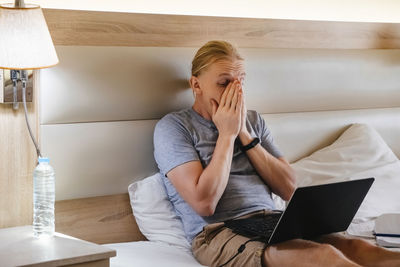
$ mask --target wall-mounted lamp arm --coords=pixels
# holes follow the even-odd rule
[[[42,157],[40,149],[34,137],[29,123],[27,111],[26,98],[26,91],[28,76],[28,71],[24,70],[20,70],[20,79],[22,83],[22,93],[23,103],[25,115],[26,122],[29,133],[32,140],[35,146],[37,154],[38,157]]]
[[[17,90],[18,78],[19,71],[17,70],[11,70],[10,73],[11,80],[13,84],[13,108],[14,110],[18,110],[19,106],[17,94]]]

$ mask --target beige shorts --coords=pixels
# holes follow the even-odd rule
[[[225,227],[223,222],[211,224],[204,227],[203,231],[198,234],[194,239],[192,243],[192,251],[195,257],[201,264],[209,266],[219,266],[223,264],[233,257],[237,252],[240,246],[251,238],[238,235],[240,234],[233,233],[231,229]],[[246,246],[243,252],[239,254],[225,266],[231,266],[262,267],[262,256],[266,247],[265,243],[258,241],[253,241],[246,244]],[[245,215],[239,218],[245,218],[255,216],[264,216],[272,211],[262,210]]]

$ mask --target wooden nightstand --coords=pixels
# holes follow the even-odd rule
[[[0,266],[4,267],[13,266],[62,266],[85,267],[104,267],[109,266],[109,258],[116,256],[116,251],[109,248],[85,241],[58,233],[56,233],[54,237],[42,239],[35,238],[33,235],[32,226],[23,226],[19,227],[7,228],[0,229]]]

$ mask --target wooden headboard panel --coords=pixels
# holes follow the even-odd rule
[[[222,39],[230,41],[240,47],[279,48],[357,49],[395,49],[400,47],[400,28],[398,23],[339,22],[298,20],[241,18],[176,15],[145,14],[131,13],[45,9],[44,14],[55,45],[94,46],[141,46],[164,47],[199,47],[207,41],[214,39]]]
[[[55,219],[56,231],[99,244],[125,242],[143,240],[147,240],[141,233],[134,218],[131,207],[128,194],[119,194],[115,195],[103,196],[60,201],[57,201],[55,206],[56,214]]]
[[[171,110],[190,106],[192,99],[187,82],[192,54],[200,46],[210,39],[224,39],[237,45],[249,60],[248,87],[255,88],[247,92],[248,107],[261,112],[273,131],[279,133],[278,141],[293,161],[332,141],[352,122],[371,122],[397,148],[397,142],[393,136],[400,132],[400,78],[397,74],[400,64],[400,25],[391,23],[331,22],[163,15],[45,9],[44,13],[60,59],[58,67],[41,71],[40,132],[43,152],[51,158],[57,174],[56,230],[93,242],[104,243],[144,240],[133,218],[126,187],[133,179],[141,179],[156,170],[152,153],[151,131],[158,119]],[[286,139],[301,126],[301,120],[307,120],[309,128],[318,125],[320,130],[314,132],[315,140],[301,147],[301,152],[295,151],[296,143],[287,146]],[[264,77],[271,77],[267,87],[262,87],[265,82]],[[159,74],[150,84],[151,72]]]

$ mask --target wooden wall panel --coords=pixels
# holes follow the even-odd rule
[[[62,233],[76,237],[81,239],[100,244],[146,240],[139,229],[134,218],[130,204],[128,193],[124,194],[96,197],[57,201],[55,206],[56,218],[55,216],[56,231]]]
[[[11,104],[0,104],[0,228],[32,224],[33,202],[33,191],[32,187],[33,183],[33,171],[37,163],[36,156],[36,151],[32,142],[26,125],[22,103],[20,103],[19,109],[14,111]],[[36,137],[39,136],[38,117],[38,95],[36,90],[39,77],[39,71],[34,71],[34,90],[33,92],[34,102],[27,103],[28,111],[28,115],[32,130]]]
[[[222,39],[230,41],[240,47],[289,48],[359,49],[379,49],[400,48],[400,23],[333,22],[329,21],[318,21],[271,19],[239,18],[200,16],[147,14],[114,12],[86,11],[51,9],[43,9],[55,45],[113,46],[150,46],[173,47],[199,47],[207,41],[214,39]]]

